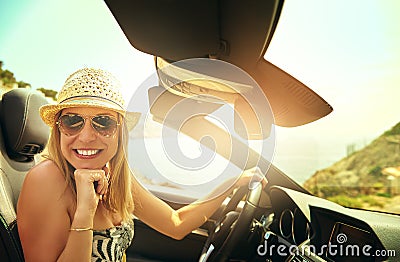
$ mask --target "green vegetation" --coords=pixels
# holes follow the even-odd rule
[[[336,203],[343,206],[354,208],[372,209],[376,210],[380,210],[385,207],[385,203],[387,202],[387,197],[383,196],[379,194],[375,195],[360,195],[353,197],[347,195],[339,194],[341,195],[332,196],[327,198],[328,200]]]
[[[332,196],[327,198],[328,200],[336,203],[343,206],[354,208],[360,208],[364,205],[363,204],[361,200],[357,198],[353,198],[346,195],[335,195],[337,196]]]
[[[42,92],[45,96],[54,99],[52,100],[56,100],[57,91],[52,90],[43,88],[43,87],[39,88],[37,90]]]
[[[400,133],[400,122],[398,123],[391,129],[385,132],[383,135],[386,136],[399,135]]]
[[[19,81],[17,82],[18,88],[29,88],[30,86],[30,84],[23,81]]]
[[[400,123],[397,123],[390,129],[385,132],[363,148],[359,150],[355,151],[353,146],[347,146],[347,156],[326,168],[315,172],[303,185],[308,191],[316,196],[324,198],[344,206],[397,213],[400,213],[400,205],[396,204],[400,197],[400,178],[393,174],[389,180],[390,173],[387,168],[396,168],[400,167]]]
[[[382,168],[379,166],[374,166],[369,172],[369,174],[375,177],[377,177],[381,176],[381,174]]]
[[[383,198],[375,195],[362,195],[358,198],[363,202],[364,206],[366,204],[372,207],[377,207],[381,208],[384,207],[386,199]]]
[[[0,61],[0,79],[4,86],[11,88],[12,88],[14,84],[17,84],[18,89],[19,88],[29,88],[32,86],[28,83],[23,81],[17,81],[14,75],[14,73],[6,69],[3,69],[3,65],[4,65],[3,61]],[[45,95],[45,96],[54,99],[52,100],[56,100],[57,91],[52,90],[50,89],[46,89],[42,87],[36,89],[41,92]]]
[[[0,80],[2,80],[3,84],[7,86],[12,84],[17,83],[16,79],[11,71],[3,69],[3,61],[0,61]]]
[[[380,209],[384,207],[387,200],[387,198],[383,196],[373,195],[360,195],[355,197],[351,197],[347,195],[339,194],[341,195],[337,195],[329,197],[327,199],[340,205],[353,208],[375,209]]]
[[[387,192],[383,192],[385,193],[377,193],[377,196],[385,197],[386,198],[391,198],[391,194]]]

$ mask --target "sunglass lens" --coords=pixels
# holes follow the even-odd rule
[[[113,118],[109,116],[103,115],[104,116],[101,115],[93,117],[92,122],[93,128],[102,135],[105,136],[109,136],[113,135],[116,129],[117,125],[117,121]]]
[[[80,131],[84,124],[84,120],[82,116],[76,115],[70,114],[72,115],[67,114],[60,117],[60,126],[64,132],[65,133],[69,135],[73,135],[78,133]]]

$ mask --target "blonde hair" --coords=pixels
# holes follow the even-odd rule
[[[109,210],[117,213],[121,216],[123,221],[131,220],[134,204],[132,197],[131,184],[131,174],[125,150],[127,149],[128,141],[128,130],[126,126],[124,118],[118,114],[120,120],[122,119],[122,124],[118,130],[118,145],[117,152],[109,162],[110,179],[107,196],[103,200],[105,207]],[[66,183],[66,187],[71,189],[75,198],[77,194],[76,190],[76,186],[74,178],[74,173],[75,169],[63,156],[60,146],[60,132],[57,126],[53,126],[48,143],[48,154],[47,158],[55,163],[65,178]]]

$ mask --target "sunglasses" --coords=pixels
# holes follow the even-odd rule
[[[91,126],[97,133],[105,137],[109,137],[115,134],[117,127],[119,124],[116,118],[112,116],[108,115],[102,115],[88,116],[76,114],[64,114],[59,117],[56,123],[60,131],[64,134],[68,136],[73,136],[79,134],[83,128],[85,124],[86,119],[90,119]]]

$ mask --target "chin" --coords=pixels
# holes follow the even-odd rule
[[[80,161],[82,160],[78,161],[71,162],[71,165],[76,169],[103,169],[101,168],[105,166],[105,162],[104,164],[100,163],[91,163],[87,161],[84,160]]]

